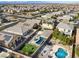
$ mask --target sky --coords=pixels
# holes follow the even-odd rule
[[[79,1],[79,0],[0,0],[1,1],[71,1],[69,2],[75,1]]]
[[[54,3],[79,3],[79,0],[0,0],[1,1],[48,1]]]

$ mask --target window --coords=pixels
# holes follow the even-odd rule
[[[70,30],[67,31],[70,32]]]

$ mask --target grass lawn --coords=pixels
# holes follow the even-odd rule
[[[22,48],[22,52],[27,55],[31,55],[37,48],[35,45],[29,44],[24,44],[26,45]]]

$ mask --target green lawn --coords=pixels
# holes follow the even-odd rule
[[[26,44],[22,49],[22,52],[27,55],[31,55],[37,48],[35,45],[30,44]]]

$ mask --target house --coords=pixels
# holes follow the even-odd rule
[[[17,19],[18,18],[13,16],[9,16],[4,19],[7,19],[9,21],[16,21]]]
[[[6,58],[10,57],[10,54],[7,50],[0,46],[0,58]]]
[[[43,29],[53,29],[53,25],[51,24],[44,23],[41,25]]]
[[[74,26],[73,25],[61,22],[62,23],[60,23],[55,27],[61,32],[62,32],[67,35],[71,36],[73,32],[74,28]]]
[[[76,13],[70,13],[69,15],[73,17],[78,16],[78,14]]]
[[[48,13],[46,15],[40,16],[44,19],[48,19],[52,17],[52,14]]]
[[[20,22],[17,24],[8,28],[7,28],[0,32],[0,45],[2,45],[8,48],[10,48],[14,50],[17,49],[19,49],[21,46],[26,40],[25,38],[29,38],[33,33],[35,33],[36,30],[33,29],[33,25],[36,23],[39,24],[41,22],[37,20],[34,22],[34,20],[29,20],[25,22]]]
[[[51,18],[52,16],[59,15],[63,15],[64,14],[63,11],[59,11],[57,12],[47,13],[47,14],[42,16],[42,18],[47,19]]]
[[[21,35],[26,35],[31,31],[33,31],[33,26],[35,23],[39,24],[41,20],[37,20],[33,19],[32,20],[28,20],[24,22],[20,22],[17,24],[11,27],[7,28],[2,31],[7,32],[14,34]]]
[[[4,34],[5,33],[0,33],[0,44],[2,44],[4,46],[8,47],[8,45],[12,39],[14,37],[12,35]]]
[[[2,51],[0,54],[0,58],[6,58],[10,56],[11,55],[7,52]]]
[[[55,19],[51,19],[47,20],[48,23],[52,24],[57,20]]]
[[[20,48],[22,44],[26,41],[25,37],[19,35],[11,34],[13,33],[4,32],[0,32],[0,45],[10,49],[15,50],[18,48]]]
[[[2,16],[0,16],[0,24],[5,23],[8,21],[9,20],[7,20]]]
[[[64,14],[63,11],[58,11],[56,12],[52,12],[51,14],[53,15],[51,16],[56,15],[63,15]]]
[[[0,24],[2,24],[2,19],[0,19]]]
[[[2,31],[6,32],[19,35],[24,35],[22,34],[26,31],[24,30],[23,30],[25,27],[23,27],[23,23],[19,22],[19,23],[11,27],[5,29]],[[26,29],[27,32],[28,29]],[[27,27],[29,26],[25,26]]]
[[[52,25],[53,28],[55,28],[58,24],[59,23],[57,19],[50,19],[46,21],[48,22],[47,23]]]
[[[69,22],[71,20],[73,20],[73,17],[69,15],[63,15],[65,16],[60,16],[56,18],[60,21]]]

